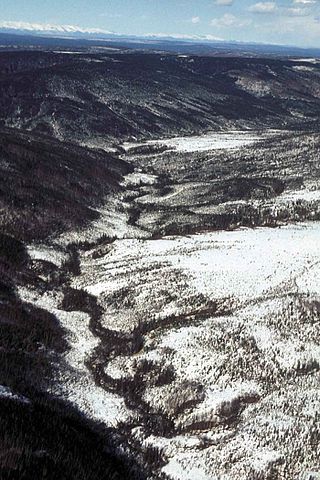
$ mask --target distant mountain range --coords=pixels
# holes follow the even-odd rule
[[[228,55],[232,54],[250,56],[272,55],[314,57],[320,57],[320,49],[312,48],[306,49],[292,46],[260,44],[253,42],[242,42],[234,40],[226,40],[210,35],[193,35],[158,33],[148,33],[141,36],[117,33],[102,29],[94,28],[87,28],[71,25],[61,25],[3,21],[0,24],[0,48],[14,47],[25,48],[53,48],[60,47],[73,49],[78,48],[92,48],[104,46],[142,50],[164,51],[181,54],[212,55]]]
[[[211,35],[198,36],[200,35],[169,34],[163,33],[154,33],[137,36],[138,35],[133,35],[121,34],[102,29],[92,28],[84,28],[72,25],[61,25],[45,24],[22,22],[0,22],[0,32],[5,33],[41,35],[57,37],[72,38],[85,38],[93,40],[120,39],[118,38],[137,40],[137,39],[152,40],[167,39],[189,41],[221,42],[224,40]]]

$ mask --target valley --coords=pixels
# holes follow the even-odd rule
[[[104,480],[129,478],[133,480],[318,480],[319,476],[319,400],[320,344],[319,339],[320,207],[319,63],[308,59],[184,56],[164,53],[118,52],[0,52],[0,123],[0,329],[0,420],[4,439],[0,445],[0,477],[9,480],[30,480],[32,473],[49,480]],[[7,412],[15,425],[10,431]],[[56,432],[52,441],[47,429]]]
[[[112,194],[108,203],[100,209],[101,217],[83,229],[52,237],[48,244],[35,244],[29,248],[30,259],[42,268],[47,261],[60,268],[68,257],[68,247],[71,243],[79,253],[68,281],[41,294],[36,286],[18,289],[21,300],[50,311],[64,328],[69,347],[52,387],[53,395],[68,401],[92,420],[116,429],[126,441],[118,446],[120,452],[135,456],[148,477],[174,480],[262,478],[302,478],[318,466],[318,392],[320,349],[318,341],[319,292],[319,185],[314,172],[318,169],[317,134],[301,135],[297,141],[290,132],[267,132],[259,138],[225,148],[223,141],[217,149],[143,153],[135,148],[128,149],[121,159],[132,167],[122,180],[123,190]],[[241,178],[241,186],[228,181],[228,173],[218,182],[208,177],[229,167],[231,180],[237,165],[244,171],[251,165],[252,148],[255,152],[255,173]],[[273,148],[278,148],[282,143],[291,162],[288,175],[286,154],[272,164]],[[297,160],[308,149],[309,169]],[[173,153],[178,159],[168,169],[167,162]],[[167,174],[165,192],[161,180],[164,170]],[[186,216],[178,206],[191,209]],[[202,167],[205,171],[198,170],[194,155]]]

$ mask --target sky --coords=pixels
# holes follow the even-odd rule
[[[243,0],[54,0],[0,0],[0,25],[4,22],[24,22],[44,24],[72,25],[84,28],[93,28],[111,31],[118,33],[139,35],[150,34],[206,35],[221,39],[291,45],[320,47],[320,0],[285,0],[265,1]]]

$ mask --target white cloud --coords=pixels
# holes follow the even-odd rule
[[[230,14],[225,14],[221,17],[212,19],[211,24],[211,26],[218,27],[218,28],[225,27],[244,27],[250,25],[251,21],[249,20],[244,20],[235,16],[236,15]]]
[[[117,13],[113,13],[107,12],[109,13],[102,13],[101,12],[100,17],[112,18],[114,19],[118,18],[122,18],[124,16],[121,14]]]
[[[274,2],[259,2],[250,6],[248,10],[253,13],[263,14],[267,14],[276,13],[281,16],[310,16],[310,10],[306,7],[311,4],[315,3],[315,0],[294,0],[293,3],[294,6],[290,7],[279,6]]]
[[[194,24],[198,24],[202,21],[201,20],[199,16],[194,16],[193,18],[192,16],[191,22]]]
[[[315,4],[316,2],[316,0],[293,0],[293,3],[296,4],[306,5]]]
[[[289,44],[293,45],[297,44],[297,32],[303,32],[303,35],[299,42],[300,46],[309,47],[317,47],[319,42],[320,32],[320,23],[315,17],[311,15],[307,17],[284,15],[276,15],[271,21],[260,23],[255,25],[255,29],[258,31],[261,38],[267,38],[267,36],[272,43],[283,44]]]
[[[215,0],[214,4],[215,3],[217,5],[226,6],[230,6],[234,3],[233,0]]]
[[[255,13],[257,13],[266,14],[275,12],[277,10],[277,6],[275,2],[259,2],[249,7],[249,11]]]
[[[292,8],[285,9],[282,13],[285,15],[292,16],[308,16],[310,15],[310,11],[304,8],[296,7]]]

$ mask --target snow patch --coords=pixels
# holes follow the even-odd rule
[[[41,244],[36,245],[32,245],[28,246],[27,250],[29,255],[32,260],[40,260],[50,262],[54,264],[58,267],[61,267],[62,265],[68,258],[67,254],[53,247],[46,246]]]
[[[25,404],[30,404],[31,402],[30,400],[23,396],[19,395],[16,394],[11,391],[11,389],[5,386],[0,385],[0,398],[9,398],[7,399],[18,401]]]
[[[161,140],[151,141],[144,143],[134,143],[126,142],[121,146],[129,153],[131,148],[146,145],[157,146],[165,145],[168,149],[168,151],[172,150],[186,153],[199,152],[222,149],[237,149],[241,147],[250,145],[256,142],[261,141],[268,137],[269,135],[273,135],[277,132],[274,130],[270,130],[262,133],[251,131],[236,131],[219,132],[211,132],[200,136],[180,137],[165,138]]]

